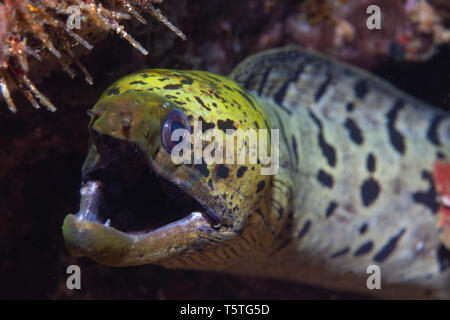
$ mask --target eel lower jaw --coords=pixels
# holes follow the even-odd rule
[[[68,251],[74,256],[86,256],[99,263],[113,266],[136,265],[147,263],[155,263],[180,253],[184,250],[195,247],[198,243],[197,233],[214,228],[210,210],[207,214],[195,211],[182,218],[150,230],[136,231],[122,231],[112,226],[110,218],[102,218],[100,211],[105,200],[100,181],[88,181],[81,190],[81,202],[80,211],[76,214],[68,214],[63,223],[63,234]]]
[[[222,218],[203,205],[199,201],[182,190],[176,185],[155,172],[142,157],[142,153],[129,143],[110,139],[107,143],[97,145],[101,155],[100,161],[83,175],[81,193],[80,209],[77,214],[69,214],[65,219],[63,225],[63,235],[69,252],[75,256],[86,256],[100,263],[111,265],[133,265],[156,262],[195,247],[200,240],[199,233],[206,231],[212,232],[221,226]]]
[[[200,212],[193,212],[189,216],[149,232],[140,234],[135,234],[123,232],[109,226],[99,223],[81,219],[76,215],[71,214],[67,215],[63,223],[62,229],[67,248],[70,254],[76,257],[86,256],[99,263],[112,266],[124,266],[139,265],[149,263],[156,263],[180,254],[187,249],[196,247],[200,240],[195,236],[201,229],[209,226],[209,223]]]
[[[80,211],[76,214],[67,214],[62,226],[65,243],[70,254],[77,257],[85,256],[101,264],[112,266],[128,266],[159,262],[181,254],[186,251],[201,247],[203,239],[198,235],[205,232],[215,232],[220,225],[222,219],[210,210],[194,211],[175,220],[156,227],[139,230],[124,231],[114,226],[114,218],[102,216],[102,208],[104,208],[105,197],[102,190],[102,184],[97,181],[88,181],[81,189],[81,200]],[[149,207],[146,213],[151,214],[151,210]]]

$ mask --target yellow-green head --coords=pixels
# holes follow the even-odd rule
[[[136,265],[146,263],[168,263],[178,257],[212,249],[219,243],[230,242],[250,221],[254,221],[255,211],[265,210],[261,204],[270,181],[270,176],[261,174],[262,161],[251,162],[251,151],[247,153],[245,163],[237,163],[239,147],[230,151],[226,148],[227,130],[270,129],[267,118],[255,99],[238,84],[225,77],[199,71],[143,70],[120,79],[108,88],[90,112],[91,116],[90,128],[91,142],[89,152],[83,167],[80,212],[76,215],[67,215],[63,225],[63,233],[69,251],[76,256],[87,256],[101,263],[111,265]],[[218,146],[224,150],[222,162],[226,162],[226,152],[234,155],[235,163],[206,162],[203,158],[208,150],[213,157],[217,156]],[[198,144],[195,139],[207,129],[222,134]],[[186,147],[180,154],[185,161],[175,164],[171,153],[178,144]],[[185,130],[178,140],[172,141],[171,136],[175,129]],[[198,124],[202,125],[202,130],[196,131]]]

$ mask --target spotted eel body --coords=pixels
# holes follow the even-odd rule
[[[120,79],[107,90],[92,110],[91,130],[135,143],[147,156],[147,161],[154,171],[198,200],[204,207],[214,211],[221,221],[220,227],[214,228],[199,215],[191,214],[189,218],[143,234],[125,233],[91,219],[81,219],[69,214],[64,223],[63,230],[68,249],[76,256],[85,255],[101,263],[111,265],[134,265],[153,263],[168,267],[218,271],[285,279],[327,287],[379,294],[384,297],[450,297],[450,254],[439,239],[440,228],[435,224],[439,205],[432,174],[435,161],[450,161],[450,114],[420,102],[361,70],[292,46],[268,51],[252,56],[238,65],[228,77],[198,71],[144,70]],[[279,128],[280,168],[276,175],[260,175],[261,163],[241,165],[217,164],[174,165],[160,143],[161,124],[166,114],[160,108],[169,105],[184,112],[190,121],[199,120],[204,126],[224,131],[228,128]],[[367,268],[376,264],[381,270],[382,289],[369,292],[366,286]],[[93,144],[83,170],[87,173],[101,159],[99,147]],[[82,193],[81,208],[88,207]],[[123,131],[123,120],[132,119]]]

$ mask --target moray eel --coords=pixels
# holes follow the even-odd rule
[[[432,175],[435,161],[450,161],[450,119],[449,114],[406,95],[387,83],[357,68],[296,47],[285,47],[256,54],[243,61],[227,77],[201,71],[145,70],[121,78],[108,88],[90,112],[90,149],[83,167],[80,211],[64,218],[63,233],[68,250],[75,256],[86,256],[102,264],[113,266],[131,266],[151,263],[171,268],[196,269],[284,279],[330,288],[358,291],[385,297],[431,297],[450,298],[450,253],[438,237],[442,230],[435,224],[439,203]],[[278,129],[279,168],[275,175],[262,174],[263,162],[236,164],[213,163],[204,161],[176,164],[171,159],[171,152],[178,143],[193,144],[193,134],[172,142],[171,133],[178,127],[192,134],[194,121],[201,122],[203,130],[212,129],[225,134],[214,141],[223,145],[227,129]],[[368,266],[379,266],[382,290],[368,290],[366,283]],[[200,151],[207,147],[203,141]]]

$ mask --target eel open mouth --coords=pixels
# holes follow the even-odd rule
[[[143,153],[138,146],[130,142],[95,132],[92,137],[100,155],[100,160],[93,169],[83,175],[81,193],[82,198],[80,210],[77,215],[78,219],[98,223],[131,234],[140,234],[147,233],[174,222],[186,219],[192,212],[200,212],[213,228],[217,228],[220,223],[220,218],[213,211],[206,208],[198,201],[171,182],[155,173],[146,161]]]

